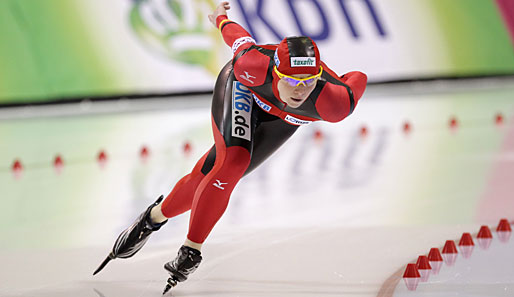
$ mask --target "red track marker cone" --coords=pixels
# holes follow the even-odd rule
[[[143,162],[146,162],[148,160],[150,153],[150,152],[148,147],[143,145],[140,150],[140,157]]]
[[[53,165],[55,170],[58,175],[61,174],[64,166],[64,162],[61,156],[62,155],[56,155],[55,159],[54,157]]]
[[[434,274],[438,274],[441,268],[443,263],[443,259],[440,252],[438,248],[432,248],[429,253],[428,258],[429,261],[432,268],[432,273]]]
[[[451,266],[455,264],[457,258],[458,252],[454,241],[452,240],[447,240],[443,248],[442,255],[444,262],[449,266]]]
[[[107,158],[107,153],[103,150],[102,150],[98,153],[97,157],[97,160],[101,168],[104,168],[107,162],[108,156]]]
[[[459,246],[474,246],[474,243],[472,237],[470,233],[463,233],[463,234],[459,242]]]
[[[20,179],[22,175],[24,168],[20,160],[18,159],[16,159],[13,163],[11,169],[15,178],[16,179]]]
[[[484,225],[480,227],[480,229],[477,236],[477,241],[480,248],[484,250],[487,250],[490,246],[493,237],[491,232],[488,226]]]
[[[323,132],[319,129],[316,129],[313,136],[315,142],[319,143],[323,141],[324,137],[324,136]]]
[[[368,136],[369,132],[367,126],[363,125],[360,129],[359,133],[360,133],[361,138],[366,138]]]
[[[449,125],[450,129],[454,132],[458,129],[459,123],[456,117],[454,116],[452,116],[449,121]]]
[[[405,121],[403,124],[402,131],[403,129],[404,134],[409,135],[412,130],[412,126],[410,122],[409,121]]]
[[[495,123],[498,127],[499,126],[503,125],[504,121],[504,117],[503,117],[502,113],[497,113],[495,116]]]
[[[432,268],[429,262],[428,256],[422,255],[420,256],[419,256],[416,265],[417,263],[417,266],[418,270],[422,269],[427,270],[431,270]]]
[[[183,151],[184,155],[189,156],[191,154],[192,150],[192,146],[190,142],[188,141],[186,141],[183,145]]]
[[[408,290],[412,291],[416,290],[420,280],[421,275],[420,274],[417,268],[415,263],[412,263],[408,264],[404,273],[403,278]]]
[[[508,220],[504,218],[500,220],[499,225],[498,225],[496,230],[499,238],[501,242],[505,243],[509,241],[510,237],[512,232],[510,224]]]
[[[477,238],[493,238],[492,234],[488,226],[486,225],[482,225],[478,233]]]
[[[512,232],[510,224],[508,220],[508,219],[503,218],[505,219],[501,219],[498,226],[496,230],[497,232],[501,231],[505,231]]]
[[[429,253],[428,259],[432,262],[442,262],[443,260],[443,259],[440,252],[438,248],[432,248]]]
[[[458,253],[455,243],[453,240],[447,240],[443,248],[442,255],[447,254]]]
[[[459,248],[464,258],[466,258],[466,259],[470,257],[473,251],[474,247],[474,243],[472,237],[470,233],[463,233],[459,243]]]
[[[432,268],[430,264],[427,256],[423,255],[419,256],[416,264],[418,270],[420,274],[420,281],[423,282],[427,282],[429,278],[431,271]]]

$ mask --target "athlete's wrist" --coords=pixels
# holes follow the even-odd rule
[[[224,15],[218,15],[216,18],[216,26],[218,29],[222,29],[220,27],[222,24],[221,23],[226,20],[228,20],[228,16],[226,14]]]

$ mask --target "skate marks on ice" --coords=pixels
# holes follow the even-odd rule
[[[369,134],[363,139],[357,126],[348,127],[313,123],[299,131],[279,150],[254,171],[244,178],[235,189],[226,214],[220,225],[231,222],[240,226],[246,224],[258,226],[278,225],[283,226],[318,224],[325,220],[338,220],[339,222],[353,220],[358,215],[355,207],[365,207],[375,199],[380,199],[380,195],[358,195],[359,191],[374,187],[384,167],[391,140],[394,135],[388,127],[379,125],[370,130]],[[321,137],[315,137],[318,130],[322,133]],[[264,214],[267,218],[265,222],[261,221]],[[354,208],[350,213],[349,202]],[[284,210],[289,214],[284,217]]]
[[[343,284],[336,284],[328,282],[287,282],[268,280],[256,281],[252,281],[245,279],[227,279],[222,278],[218,279],[213,279],[201,285],[203,289],[185,288],[170,295],[164,296],[213,296],[266,297],[281,297],[285,296],[292,297],[334,296],[372,296],[374,292],[373,286],[367,289],[358,283],[350,286]]]
[[[362,187],[372,182],[376,175],[376,172],[387,149],[390,136],[389,128],[385,127],[381,127],[377,130],[376,137],[372,137],[366,136],[366,139],[359,133],[354,133],[342,160],[343,165],[340,169],[340,175],[339,186],[343,188],[356,187]]]
[[[296,145],[288,147],[289,154],[294,150],[294,156],[291,162],[290,168],[290,187],[293,192],[304,192],[322,185],[316,184],[331,181],[334,177],[338,177],[334,182],[338,190],[356,187],[363,187],[372,182],[376,172],[387,151],[391,136],[390,127],[377,127],[374,134],[363,136],[360,131],[340,134],[334,133],[324,133],[321,139],[314,139],[312,131],[319,131],[313,127],[301,135],[301,140],[294,139]],[[321,176],[327,178],[319,178]]]
[[[328,133],[324,135],[322,140],[315,142],[310,133],[305,133],[303,142],[307,145],[298,146],[294,159],[291,172],[295,176],[300,177],[305,175],[310,177],[328,173],[329,171],[331,175],[335,171],[341,173],[341,187],[348,187],[361,186],[370,181],[376,166],[380,164],[381,159],[387,148],[389,133],[388,127],[379,127],[374,137],[366,136],[363,137],[359,131],[350,134],[334,135]],[[309,166],[311,161],[314,166]]]
[[[292,176],[299,176],[314,172],[317,173],[323,172],[329,168],[329,161],[333,155],[333,136],[328,134],[321,134],[322,132],[313,125],[306,127],[301,136],[301,142],[303,145],[296,146],[296,153],[294,156],[291,168],[291,172]],[[315,158],[313,163],[307,165],[310,165],[307,170],[305,162],[308,157]],[[319,139],[316,138],[316,133],[320,133]]]

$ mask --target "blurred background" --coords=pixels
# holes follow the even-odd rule
[[[293,284],[312,285],[313,293],[329,286],[334,294],[352,287],[362,296],[377,296],[382,283],[417,254],[444,239],[457,237],[460,231],[514,217],[514,2],[509,0],[282,0],[233,0],[228,16],[246,29],[260,44],[277,43],[285,36],[307,35],[317,42],[323,61],[340,75],[356,69],[367,74],[370,84],[352,116],[337,124],[315,123],[302,128],[270,159],[240,182],[233,194],[227,211],[210,236],[204,254],[215,260],[234,241],[244,250],[204,264],[190,284],[184,284],[176,294],[221,296],[238,295],[250,296],[257,286],[265,296],[301,295],[262,285],[290,274]],[[211,0],[1,0],[0,5],[0,203],[0,296],[156,296],[165,279],[159,266],[172,257],[187,233],[188,215],[179,216],[154,238],[148,253],[130,266],[130,262],[112,264],[95,279],[89,275],[107,254],[120,231],[161,194],[167,195],[175,184],[211,146],[210,101],[218,70],[231,58],[231,51],[207,18],[219,2]],[[301,278],[293,260],[289,270],[269,271],[248,260],[253,257],[265,260],[276,246],[297,251],[283,257],[307,257],[319,241],[331,242],[335,265],[344,271],[375,265],[373,259],[387,256],[391,261],[372,271],[340,278],[330,270],[317,267],[321,283],[311,284]],[[263,280],[230,291],[231,281],[239,277]],[[354,256],[365,252],[371,260],[357,263]],[[398,248],[400,238],[412,239]],[[148,273],[140,279],[139,268]]]

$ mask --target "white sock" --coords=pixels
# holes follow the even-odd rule
[[[150,215],[150,217],[153,223],[161,223],[168,219],[167,217],[163,215],[161,207],[162,203],[162,202],[156,206],[152,208]]]
[[[201,251],[202,244],[198,243],[196,243],[188,239],[187,238],[184,244],[184,246],[185,246],[195,249],[199,251]]]

